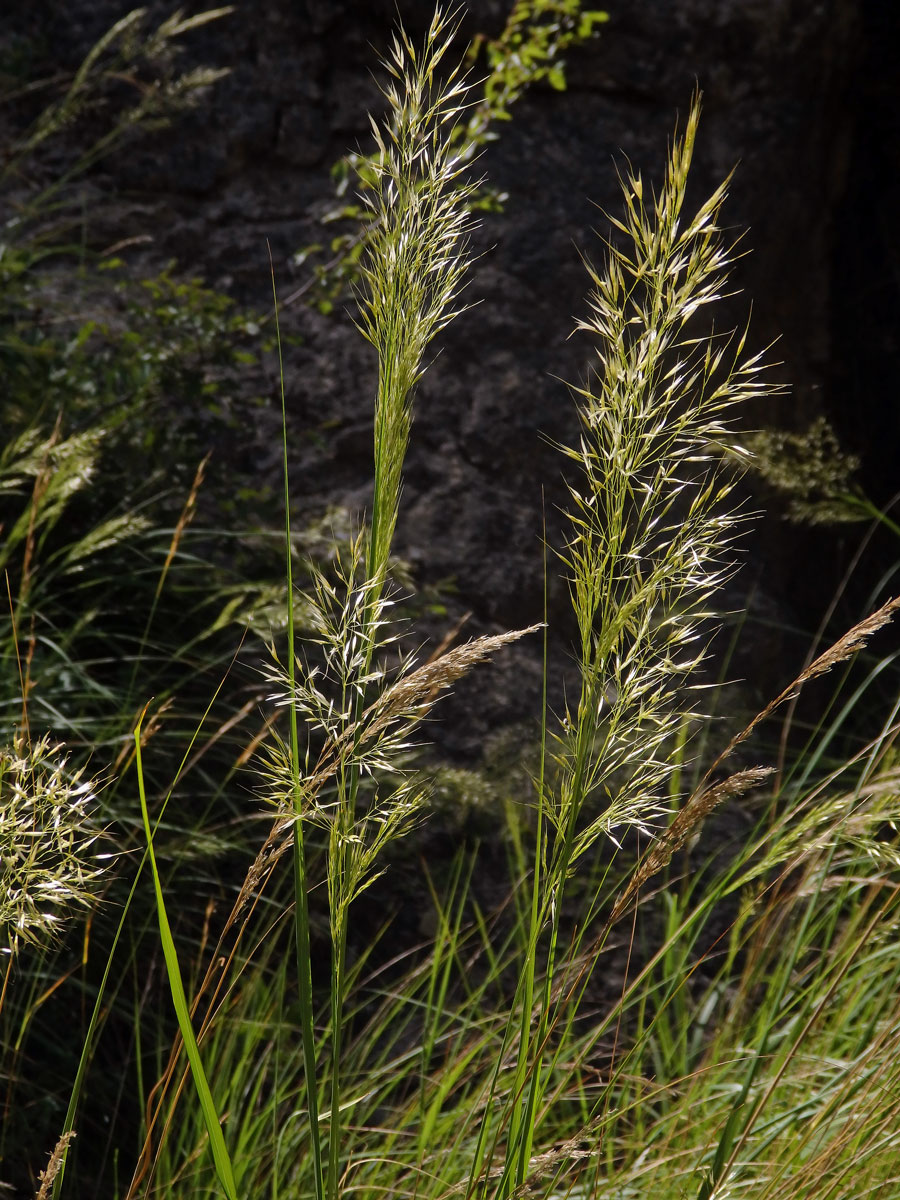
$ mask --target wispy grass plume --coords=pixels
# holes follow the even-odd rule
[[[424,355],[432,338],[458,314],[456,303],[468,265],[467,238],[474,226],[466,204],[476,188],[453,133],[466,107],[469,87],[458,66],[449,70],[444,61],[455,33],[455,14],[445,15],[438,6],[421,51],[401,28],[383,64],[391,80],[384,89],[389,115],[381,125],[371,120],[378,154],[368,165],[374,174],[374,187],[362,194],[374,231],[363,266],[360,330],[378,353],[378,381],[375,418],[375,482],[366,567],[376,598],[383,581],[397,517],[402,469],[410,428],[413,391],[425,368]]]
[[[31,745],[22,737],[12,747],[0,750],[0,924],[1,950],[13,954],[22,943],[42,944],[56,936],[70,913],[94,901],[104,867],[95,847],[100,832],[93,820],[98,783],[86,777],[85,770],[70,768],[61,747],[44,738]]]
[[[700,109],[694,101],[683,134],[673,146],[662,191],[647,198],[640,175],[628,171],[623,180],[625,219],[609,218],[616,229],[603,269],[588,268],[593,284],[589,315],[576,326],[593,340],[596,355],[587,383],[577,390],[582,431],[578,445],[565,449],[581,476],[570,485],[572,534],[565,555],[580,638],[581,691],[576,707],[566,715],[559,753],[563,777],[555,819],[562,829],[573,821],[573,805],[595,795],[600,811],[572,841],[572,858],[579,858],[597,834],[629,828],[652,830],[668,812],[667,783],[678,763],[667,751],[691,707],[685,688],[704,659],[717,591],[735,568],[731,546],[742,520],[731,498],[735,473],[722,465],[723,451],[737,464],[746,457],[734,431],[734,418],[745,403],[772,392],[759,355],[745,355],[745,336],[711,334],[698,324],[703,309],[721,299],[732,255],[717,222],[728,184],[721,185],[692,217],[683,210]]]

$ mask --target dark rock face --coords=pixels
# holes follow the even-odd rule
[[[865,50],[864,12],[854,0],[644,0],[613,5],[601,38],[569,55],[568,91],[535,90],[525,96],[483,159],[484,171],[509,200],[504,214],[487,216],[475,242],[480,255],[467,295],[480,304],[452,324],[418,393],[397,549],[425,583],[452,578],[458,595],[451,607],[474,610],[478,625],[515,626],[540,618],[542,608],[541,504],[551,531],[558,525],[562,460],[550,443],[571,438],[576,428],[572,401],[555,376],[578,382],[592,353],[583,336],[567,340],[588,283],[577,251],[600,257],[601,247],[591,230],[620,205],[615,162],[622,151],[648,182],[659,178],[678,112],[685,114],[695,83],[705,95],[693,186],[698,203],[738,164],[726,217],[754,251],[734,271],[744,295],[726,302],[718,326],[742,322],[754,300],[753,344],[760,347],[781,335],[779,376],[792,384],[792,394],[748,415],[748,424],[802,425],[822,408],[835,361],[834,270],[853,150],[855,112],[851,101]],[[190,57],[232,70],[203,107],[171,129],[105,166],[101,184],[116,200],[91,233],[97,245],[149,233],[153,243],[133,249],[150,266],[175,257],[181,269],[264,309],[269,304],[266,240],[270,241],[282,294],[301,286],[308,268],[292,266],[294,251],[332,236],[317,220],[333,195],[328,169],[349,147],[366,144],[366,114],[380,103],[370,72],[390,36],[395,4],[327,0],[275,0],[261,7],[244,7],[191,35]],[[310,515],[335,502],[363,508],[369,479],[373,362],[345,314],[327,317],[295,303],[284,310],[285,325],[304,340],[287,354],[287,381],[294,450],[294,496]],[[115,2],[44,3],[20,7],[15,25],[44,39],[69,65],[129,6]],[[796,567],[800,538],[771,521],[752,549],[767,591],[816,616],[827,600]],[[256,476],[277,471],[272,422],[265,417],[241,439],[241,462]],[[500,28],[507,4],[495,0],[472,7],[463,31]],[[400,11],[413,31],[427,26],[431,0],[405,0]],[[501,688],[480,687],[497,705],[529,707],[535,696],[500,697]],[[566,595],[551,562],[551,607]],[[813,544],[812,555],[832,554],[833,539]]]

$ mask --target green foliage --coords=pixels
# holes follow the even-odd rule
[[[247,609],[252,585],[225,599],[224,588],[232,584],[219,567],[183,553],[200,481],[197,471],[212,441],[237,418],[230,410],[230,377],[252,358],[246,346],[258,349],[258,326],[229,301],[193,280],[177,280],[169,270],[149,279],[135,279],[118,258],[97,259],[70,239],[74,180],[126,141],[176,116],[222,73],[206,70],[177,73],[178,39],[228,10],[170,17],[151,30],[141,9],[118,22],[89,53],[60,99],[49,105],[13,147],[0,176],[0,190],[18,212],[0,231],[0,416],[4,433],[0,464],[0,567],[6,570],[14,607],[0,628],[4,658],[0,728],[11,738],[22,707],[13,663],[15,623],[27,665],[27,700],[36,724],[92,747],[123,743],[138,698],[131,693],[139,660],[154,673],[161,702],[195,672],[184,659],[184,645],[225,628],[221,616],[230,603],[235,620]],[[75,149],[66,174],[45,187],[36,155],[65,133]],[[121,104],[124,78],[137,88],[134,106]],[[158,640],[164,628],[179,629],[182,640],[161,646]],[[167,605],[178,611],[178,623],[165,622]],[[102,121],[115,103],[110,124]]]
[[[175,280],[168,271],[141,282],[127,276],[122,261],[111,256],[96,262],[85,247],[84,215],[74,183],[107,155],[120,151],[130,140],[167,124],[200,100],[224,72],[202,67],[179,75],[177,67],[181,39],[192,31],[231,12],[222,7],[187,17],[180,11],[148,29],[145,9],[136,9],[117,22],[89,52],[59,99],[50,103],[11,147],[0,172],[0,191],[16,213],[0,230],[0,364],[6,385],[0,404],[0,415],[10,441],[14,430],[53,428],[61,412],[76,431],[93,426],[91,436],[106,442],[125,468],[110,490],[115,494],[135,476],[146,481],[148,471],[124,451],[127,444],[146,453],[181,411],[213,412],[221,388],[216,372],[248,360],[248,351],[236,344],[241,335],[256,337],[258,330],[249,317],[235,314],[231,301],[206,289],[196,280]],[[44,184],[38,154],[52,142],[72,159],[64,172]],[[184,442],[184,424],[174,420],[182,440],[163,449],[173,460],[202,458]],[[58,264],[76,254],[80,272],[67,269],[65,289],[59,285]],[[132,428],[117,441],[109,436],[129,420]],[[171,402],[165,414],[158,410],[162,400]],[[189,487],[191,474],[179,484]]]
[[[247,338],[259,349],[258,328],[227,299],[167,271],[149,280],[135,279],[117,259],[96,260],[83,236],[71,236],[82,215],[72,183],[92,165],[194,102],[217,72],[177,73],[173,40],[224,11],[183,19],[177,16],[146,32],[143,11],[122,20],[92,51],[63,94],[12,147],[0,177],[0,194],[16,214],[0,231],[0,424],[0,567],[7,616],[0,618],[0,760],[2,764],[2,921],[4,942],[28,950],[9,957],[0,1006],[5,1115],[0,1124],[0,1178],[21,1180],[30,1156],[54,1144],[66,1106],[58,1091],[72,1086],[73,1115],[99,1030],[133,1008],[125,973],[111,982],[107,1003],[86,1032],[81,1067],[77,1038],[60,1042],[47,1071],[35,1048],[53,1037],[53,999],[71,971],[70,946],[46,939],[68,917],[89,910],[78,986],[88,994],[97,984],[114,923],[99,918],[97,942],[90,937],[98,884],[108,896],[101,914],[128,912],[128,851],[141,842],[127,778],[132,724],[149,691],[157,698],[148,728],[156,753],[147,786],[171,779],[184,734],[234,658],[233,622],[241,623],[260,593],[247,574],[237,582],[223,564],[238,554],[212,559],[191,533],[209,444],[232,420],[230,375],[248,363]],[[217,696],[218,737],[190,770],[191,790],[175,824],[160,834],[160,845],[181,845],[212,881],[233,837],[199,830],[246,740],[241,727],[254,708],[234,688]],[[121,941],[121,957],[135,961],[147,925],[140,897]],[[42,182],[41,156],[54,138],[68,166],[59,178]],[[91,843],[105,827],[117,860],[100,879]],[[65,1145],[47,1169],[57,1193],[64,1179]],[[39,1117],[22,1102],[23,1088],[43,1089]],[[86,781],[99,770],[107,781],[103,789]],[[186,906],[184,880],[176,898],[181,912]],[[136,104],[122,103],[132,86]]]
[[[135,288],[163,301],[151,309],[134,301],[124,310],[134,325],[113,331],[91,322],[70,338],[36,330],[30,338],[21,330],[6,345],[10,385],[0,409],[7,439],[0,457],[0,523],[4,527],[0,566],[8,572],[19,630],[29,648],[29,699],[61,734],[62,712],[68,729],[96,746],[108,736],[81,726],[82,717],[120,714],[136,701],[129,696],[134,665],[149,647],[141,643],[162,575],[169,581],[162,605],[176,604],[184,638],[215,632],[231,580],[215,563],[181,554],[197,498],[199,446],[208,441],[222,420],[212,407],[220,402],[217,362],[234,361],[235,343],[224,343],[224,333],[244,324],[204,290],[177,285],[166,277]],[[7,730],[15,719],[17,680],[6,673],[3,690]],[[253,584],[230,596],[235,619],[248,607]],[[193,392],[195,407],[176,408],[176,395],[190,401]],[[164,566],[171,551],[175,569]],[[177,645],[166,652],[177,661]],[[211,297],[212,310],[199,307]]]
[[[114,487],[117,492],[141,465],[140,478],[146,482],[155,464],[198,461],[219,425],[226,429],[239,418],[231,409],[229,383],[237,370],[256,360],[248,347],[259,348],[259,327],[252,315],[238,311],[230,299],[203,286],[200,281],[173,278],[171,268],[151,278],[133,279],[117,260],[102,260],[83,285],[78,314],[70,300],[54,300],[54,276],[33,266],[18,288],[6,281],[6,329],[0,341],[0,357],[9,385],[0,408],[6,425],[52,424],[63,410],[72,426],[98,425],[102,413],[102,437],[123,469]],[[169,483],[190,484],[190,478],[169,476]],[[90,306],[96,315],[83,320],[83,306]],[[46,320],[51,305],[54,320]]]
[[[146,798],[141,757],[142,717],[134,728],[136,769],[144,830],[156,898],[160,937],[166,964],[166,968],[181,1035],[191,1066],[192,1077],[202,1110],[218,1178],[228,1200],[237,1200],[234,1172],[221,1130],[221,1122],[212,1097],[193,1030],[175,945],[172,934],[155,854]]]
[[[465,143],[481,144],[498,136],[491,128],[492,122],[511,120],[510,109],[528,88],[545,80],[555,90],[563,91],[566,87],[564,54],[570,49],[594,37],[600,25],[609,19],[605,11],[584,8],[579,0],[515,0],[500,36],[492,39],[481,33],[475,38],[469,52],[469,60],[476,64],[483,50],[489,72],[483,83],[484,97],[477,104],[465,130]]]

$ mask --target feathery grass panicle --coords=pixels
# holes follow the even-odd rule
[[[314,572],[314,595],[307,598],[318,632],[307,640],[322,650],[316,666],[298,658],[292,690],[288,672],[271,667],[267,676],[279,689],[268,697],[276,706],[292,705],[301,717],[306,735],[300,811],[279,821],[277,839],[283,837],[294,820],[309,820],[332,832],[339,823],[340,800],[332,792],[352,772],[361,780],[394,779],[393,789],[377,785],[378,799],[352,818],[342,836],[353,850],[354,864],[346,878],[355,880],[341,903],[346,904],[372,881],[371,871],[378,852],[387,842],[404,835],[419,818],[427,792],[406,782],[400,761],[414,743],[416,729],[429,715],[443,692],[498,650],[539,629],[537,625],[521,630],[479,637],[447,650],[417,667],[415,657],[403,654],[392,672],[380,661],[368,663],[368,640],[374,638],[381,655],[399,636],[383,615],[372,629],[372,612],[383,614],[391,602],[381,596],[372,608],[367,603],[373,581],[359,579],[362,568],[362,537],[353,542],[347,564],[337,563],[339,578],[335,584],[320,571]],[[293,807],[289,747],[276,738],[269,747],[266,796],[285,811]],[[258,868],[270,870],[283,848],[272,849],[271,840]],[[370,696],[374,689],[375,696],[359,713],[356,700]],[[260,883],[259,871],[253,873],[253,887]]]
[[[0,750],[0,935],[5,943],[0,949],[14,955],[21,943],[40,944],[56,936],[72,910],[90,905],[96,894],[98,881],[105,868],[93,848],[100,833],[91,820],[98,783],[85,777],[84,769],[70,770],[61,746],[44,737],[33,745],[20,738],[12,747]]]
[[[374,231],[363,263],[359,329],[379,354],[375,423],[375,485],[366,573],[376,582],[376,595],[383,581],[397,517],[402,469],[410,428],[412,393],[425,368],[422,361],[429,341],[461,311],[454,307],[468,266],[467,239],[475,224],[466,207],[478,184],[470,179],[453,131],[466,107],[469,87],[458,66],[439,76],[456,28],[456,11],[446,16],[438,6],[420,51],[401,28],[383,65],[392,79],[382,91],[389,105],[385,123],[370,122],[378,153],[368,168],[374,172],[373,188],[360,194]]]
[[[50,1156],[47,1167],[41,1170],[39,1174],[39,1189],[34,1200],[48,1200],[55,1180],[62,1166],[71,1141],[76,1136],[74,1131],[68,1131],[60,1137]]]
[[[778,390],[766,381],[760,356],[745,356],[745,336],[706,334],[694,327],[697,313],[721,297],[732,253],[723,243],[717,217],[727,191],[721,184],[691,219],[684,214],[685,192],[700,112],[695,98],[682,137],[673,144],[663,189],[648,201],[640,175],[629,171],[623,180],[625,220],[610,219],[622,237],[609,245],[604,269],[588,268],[593,283],[588,316],[576,324],[595,341],[595,362],[585,386],[576,389],[582,428],[579,444],[564,449],[582,477],[571,485],[571,534],[564,554],[580,636],[581,692],[575,712],[567,713],[557,752],[564,779],[553,819],[563,830],[588,796],[601,796],[601,814],[573,838],[572,859],[579,858],[599,834],[630,827],[650,831],[668,809],[667,782],[676,766],[668,748],[691,707],[683,689],[705,657],[715,592],[734,570],[730,547],[742,523],[730,497],[735,475],[721,466],[722,451],[739,461],[746,458],[731,427],[736,411],[745,402]]]

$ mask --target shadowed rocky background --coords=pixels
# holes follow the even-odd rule
[[[791,392],[747,417],[748,424],[798,428],[827,411],[848,447],[863,454],[869,495],[885,504],[895,488],[898,244],[896,231],[898,87],[891,69],[899,39],[892,3],[845,0],[644,0],[611,5],[601,36],[568,55],[568,90],[537,87],[526,94],[481,161],[491,184],[509,196],[504,213],[484,216],[468,298],[479,305],[452,324],[419,391],[396,551],[412,564],[418,585],[443,587],[451,617],[471,609],[474,628],[512,627],[540,619],[542,608],[542,504],[551,532],[558,523],[562,460],[550,443],[573,436],[573,405],[560,378],[578,382],[592,351],[584,336],[568,339],[588,283],[578,254],[601,255],[602,210],[619,207],[618,167],[624,154],[648,182],[659,178],[674,125],[699,84],[705,104],[692,187],[698,203],[736,166],[726,217],[750,251],[733,272],[743,294],[723,304],[719,328],[742,323],[753,304],[752,343],[757,348],[781,338],[771,355]],[[330,168],[349,148],[367,148],[367,112],[380,109],[372,72],[396,18],[394,3],[274,0],[246,7],[190,35],[186,59],[232,70],[198,109],[102,165],[85,184],[85,240],[95,250],[126,242],[120,253],[135,270],[157,270],[166,262],[261,310],[271,309],[266,243],[270,241],[291,344],[286,358],[294,495],[301,514],[312,519],[336,503],[357,511],[366,505],[370,466],[372,359],[342,306],[327,316],[291,295],[308,280],[309,264],[295,262],[296,251],[334,236],[318,219],[335,203]],[[770,515],[747,543],[749,561],[729,600],[750,607],[783,626],[814,627],[860,537],[859,527],[809,532],[783,522],[778,498],[755,489]],[[18,1],[5,18],[4,43],[22,45],[47,70],[71,68],[129,5],[113,0],[63,3]],[[217,445],[213,470],[235,483],[279,485],[277,379],[272,361],[246,384],[272,400]],[[533,706],[540,678],[520,658],[463,687],[463,705],[477,692],[486,720],[503,723]],[[784,654],[803,655],[769,630],[753,646],[754,677],[762,690],[785,679]],[[470,6],[463,34],[499,31],[509,5],[498,1]],[[414,33],[426,28],[432,5],[400,0],[399,13]],[[565,590],[551,564],[551,609],[561,609]],[[168,5],[153,3],[152,20],[168,15]],[[60,165],[51,155],[41,166],[49,175]],[[455,748],[472,749],[463,730]],[[23,119],[26,104],[6,118]]]

